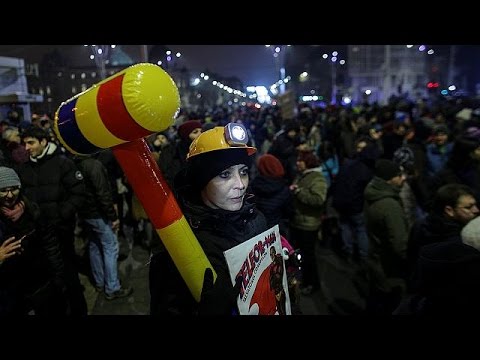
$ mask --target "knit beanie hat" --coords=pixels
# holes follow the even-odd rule
[[[20,187],[21,183],[19,178],[17,174],[13,169],[6,167],[0,166],[0,189],[2,189],[12,187]]]
[[[402,146],[395,151],[393,157],[393,161],[402,166],[407,168],[411,168],[414,164],[414,155],[413,151],[409,148],[405,146]]]
[[[200,121],[196,120],[188,120],[179,126],[178,131],[179,137],[183,140],[188,140],[189,138],[190,133],[194,130],[198,128],[202,128],[202,125]]]
[[[259,157],[257,167],[259,172],[262,176],[276,178],[280,178],[284,176],[285,172],[284,168],[280,160],[273,155],[269,154],[265,154]]]
[[[461,232],[461,238],[463,243],[467,245],[471,246],[480,251],[480,217],[476,217],[464,226]]]
[[[197,190],[202,190],[208,183],[212,179],[228,168],[235,165],[244,164],[251,168],[252,161],[252,157],[248,155],[246,148],[230,148],[222,150],[206,152],[192,157],[188,160],[188,168],[187,173],[193,187]]]
[[[402,172],[402,167],[398,164],[392,161],[393,160],[383,159],[378,159],[375,164],[375,170],[374,175],[382,179],[387,181],[401,174]]]

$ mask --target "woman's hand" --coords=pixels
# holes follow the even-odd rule
[[[16,240],[14,236],[12,236],[0,245],[0,263],[13,256],[22,252],[21,243],[22,239]]]

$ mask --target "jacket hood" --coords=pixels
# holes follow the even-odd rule
[[[370,204],[384,198],[395,198],[399,199],[400,188],[395,186],[388,183],[384,180],[375,176],[374,176],[370,182],[367,186],[364,193],[364,197],[366,201]]]

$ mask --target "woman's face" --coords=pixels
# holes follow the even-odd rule
[[[201,194],[203,202],[209,207],[215,209],[221,209],[231,211],[237,211],[242,207],[244,196],[249,183],[249,173],[248,168],[245,164],[240,164],[229,167],[211,180],[202,191]]]

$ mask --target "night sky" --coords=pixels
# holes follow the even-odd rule
[[[174,52],[180,51],[183,57],[182,60],[191,71],[199,73],[208,69],[224,77],[235,76],[242,80],[246,86],[253,85],[262,85],[269,86],[275,82],[278,78],[275,69],[275,65],[271,50],[262,45],[167,45]],[[56,45],[0,45],[0,56],[18,57],[23,58],[28,62],[40,62],[42,55],[58,46]],[[140,45],[121,45],[129,53],[134,55],[131,57],[139,56]],[[73,47],[78,47],[75,52],[81,52],[83,47],[78,45],[76,46],[66,45],[61,47],[67,50]],[[85,61],[89,61],[87,55],[79,53],[79,55],[74,57],[75,62],[85,57]]]
[[[224,76],[236,76],[243,81],[246,86],[253,85],[262,85],[269,86],[279,79],[275,70],[275,65],[271,50],[262,45],[167,45],[174,51],[180,51],[185,58],[185,62],[191,70],[200,72],[208,69]]]
[[[270,49],[260,45],[167,45],[173,52],[180,51],[182,55],[181,61],[191,70],[193,75],[209,70],[225,77],[234,76],[238,77],[245,85],[262,85],[269,86],[279,79],[275,69],[275,62]],[[0,45],[0,56],[6,56],[24,58],[27,63],[40,62],[44,54],[58,47],[63,50],[65,55],[76,65],[90,62],[88,49],[80,45]],[[474,92],[476,84],[480,82],[480,72],[478,65],[480,58],[480,46],[457,46],[456,66],[459,66],[456,74],[467,80],[465,85],[469,91]],[[135,61],[140,61],[140,51],[141,45],[120,45]],[[438,53],[449,52],[450,45],[437,46]],[[295,45],[290,49],[295,52]]]

